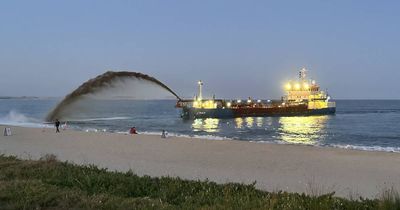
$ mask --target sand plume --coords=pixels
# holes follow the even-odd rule
[[[180,98],[177,94],[164,84],[153,77],[141,73],[124,71],[118,72],[109,71],[84,83],[75,90],[66,96],[46,117],[46,121],[50,122],[56,119],[64,119],[68,113],[67,109],[74,104],[83,103],[83,99],[92,98],[102,99],[117,98],[123,99],[134,94],[150,96],[152,95],[151,91],[152,89],[154,94],[154,88],[164,91],[165,90],[175,96],[179,100]],[[148,88],[136,88],[139,83],[146,86]],[[75,109],[74,112],[83,111],[80,109]]]

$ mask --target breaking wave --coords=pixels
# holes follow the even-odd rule
[[[7,115],[0,117],[0,124],[5,125],[19,126],[26,127],[42,127],[44,126],[43,122],[37,119],[29,117],[15,110],[11,110]]]
[[[215,140],[233,140],[233,139],[226,137],[217,136],[213,135],[194,135],[182,134],[171,132],[173,133],[166,131],[168,132],[168,136],[172,137],[185,138],[196,139]],[[138,131],[139,134],[149,135],[156,136],[161,136],[162,132],[162,131],[157,132],[153,131]],[[115,133],[129,135],[129,130],[125,131],[117,131],[113,133]]]
[[[74,119],[69,120],[69,121],[76,122],[83,122],[100,121],[105,121],[122,120],[127,120],[132,118],[130,117],[106,117],[102,118],[96,118],[82,119],[78,119],[74,120]]]
[[[344,149],[360,150],[367,151],[374,151],[391,152],[400,153],[400,147],[392,147],[374,146],[368,146],[350,145],[344,145],[334,144],[336,145],[331,145],[332,147]]]

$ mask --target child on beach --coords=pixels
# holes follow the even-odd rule
[[[162,130],[161,138],[167,138],[168,136],[168,132],[166,130]]]
[[[66,121],[62,127],[63,130],[66,130],[67,128],[67,123]]]

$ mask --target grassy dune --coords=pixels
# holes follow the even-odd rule
[[[47,155],[38,161],[26,160],[20,160],[14,157],[0,156],[0,209],[400,209],[400,200],[398,194],[390,190],[382,193],[382,198],[373,200],[364,199],[350,200],[342,198],[334,197],[334,193],[316,196],[309,196],[304,194],[280,192],[266,192],[255,189],[254,185],[230,184],[218,184],[207,181],[189,181],[176,178],[165,177],[161,178],[140,177],[131,172],[124,173],[112,172],[92,166],[79,166],[64,162],[57,161],[55,156]]]

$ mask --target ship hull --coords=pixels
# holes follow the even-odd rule
[[[291,107],[281,107],[259,108],[233,108],[235,109],[227,108],[223,108],[207,109],[188,107],[183,107],[182,112],[182,118],[190,119],[203,118],[225,118],[248,117],[259,117],[282,116],[300,116],[323,115],[333,115],[336,111],[336,107],[331,107],[319,109],[309,109],[305,106],[293,106]]]

